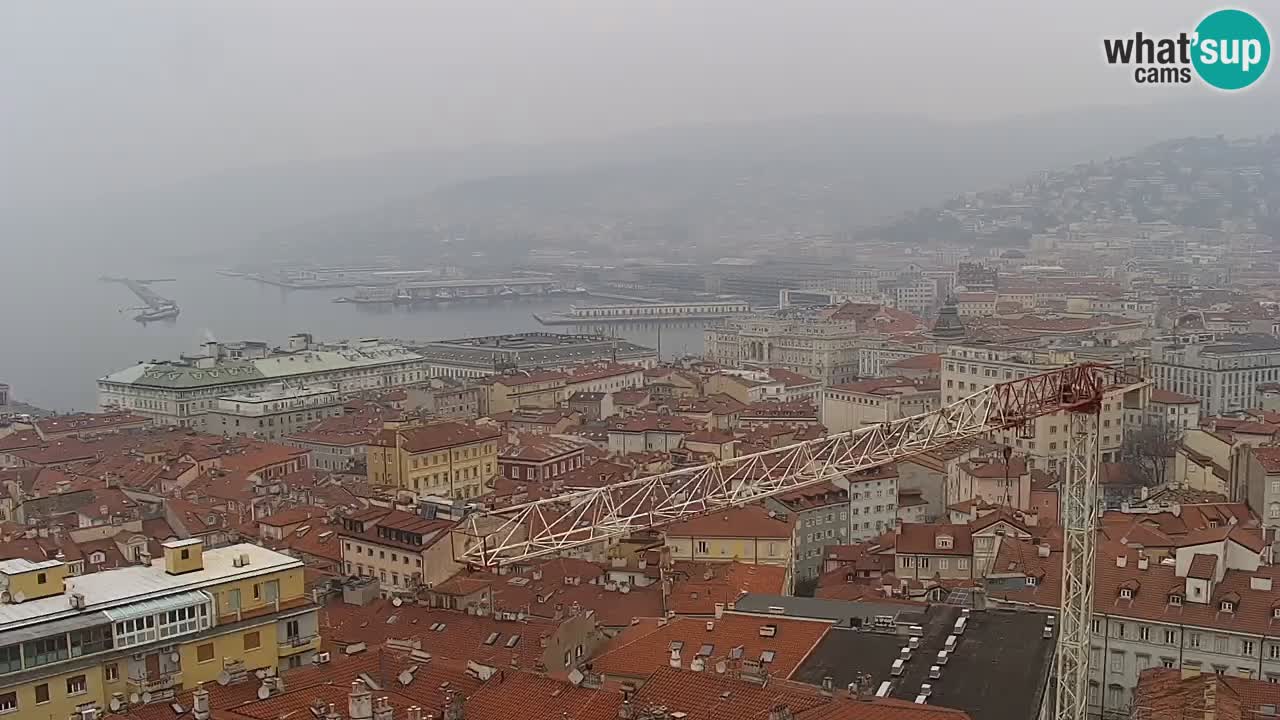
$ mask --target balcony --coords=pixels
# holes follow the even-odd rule
[[[127,682],[130,692],[143,693],[150,693],[154,699],[164,696],[172,696],[177,687],[181,686],[182,673],[179,669],[169,672],[164,672],[154,675],[145,677],[139,676],[129,676]]]
[[[319,648],[319,635],[315,633],[307,635],[290,636],[282,638],[278,641],[278,655],[283,656],[295,654],[307,650],[314,650]]]

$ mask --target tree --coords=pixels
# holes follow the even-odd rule
[[[1137,475],[1143,485],[1149,487],[1161,485],[1166,481],[1179,443],[1177,433],[1165,424],[1149,422],[1132,431],[1126,432],[1121,450],[1121,462],[1131,468]]]

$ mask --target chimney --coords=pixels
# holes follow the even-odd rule
[[[779,704],[769,711],[768,720],[794,720],[794,716],[792,711],[788,706]]]
[[[330,703],[323,717],[323,720],[342,720],[342,716],[338,712],[334,704]]]
[[[619,707],[617,717],[621,720],[634,720],[634,712],[629,700],[624,700]]]
[[[373,711],[373,720],[394,720],[394,712],[392,707],[389,702],[388,698],[384,696],[376,699]]]
[[[677,669],[681,668],[681,654],[679,649],[672,649],[670,652],[670,666]]]
[[[349,720],[372,720],[372,695],[366,684],[360,680],[352,681],[352,687],[349,697],[349,709],[348,714]]]
[[[1127,555],[1121,554],[1116,556],[1115,562],[1117,568],[1125,568],[1127,565]]]
[[[456,691],[450,690],[446,696],[445,707],[442,716],[442,720],[465,720],[465,711],[462,694]]]
[[[414,705],[406,709],[406,720],[422,720],[422,709],[418,706]]]
[[[209,720],[210,716],[209,701],[209,692],[203,688],[201,684],[198,684],[192,694],[192,716],[194,720]]]

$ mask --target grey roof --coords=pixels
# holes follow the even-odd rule
[[[1037,716],[1045,698],[1052,669],[1055,640],[1042,638],[1045,614],[999,610],[973,611],[948,664],[941,666],[941,678],[930,680],[927,675],[961,611],[959,607],[932,605],[919,646],[899,677],[889,675],[892,664],[908,641],[905,635],[835,628],[822,638],[790,679],[819,685],[825,677],[831,677],[838,688],[853,682],[859,673],[870,673],[875,687],[886,681],[891,682],[890,698],[912,701],[924,682],[933,685],[929,704],[966,711],[970,717],[986,720],[1023,720]]]
[[[852,627],[854,617],[865,623],[877,616],[892,616],[900,623],[919,624],[926,619],[926,611],[913,605],[898,603],[880,603],[868,601],[849,601],[818,598],[757,594],[752,593],[743,597],[735,603],[735,610],[741,612],[777,614],[788,617],[834,620],[837,626]],[[770,613],[770,608],[784,608],[782,613]]]

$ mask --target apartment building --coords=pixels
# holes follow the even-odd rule
[[[540,371],[517,372],[489,377],[483,381],[479,412],[483,415],[492,415],[524,408],[556,408],[572,393],[565,392],[569,375],[560,371]]]
[[[922,380],[896,377],[872,379],[834,385],[823,391],[821,414],[822,422],[830,432],[843,432],[936,410],[939,406],[940,390],[936,380]]]
[[[272,441],[303,429],[321,420],[343,414],[342,397],[335,387],[290,387],[282,385],[260,391],[218,397],[216,406],[208,411],[204,423],[204,429],[209,433],[235,436],[249,436]]]
[[[672,560],[713,561],[737,561],[750,564],[777,565],[792,568],[797,524],[794,514],[770,510],[763,505],[749,505],[671,524],[665,530],[665,544],[670,550]]]
[[[1248,335],[1240,334],[1212,342],[1183,344],[1172,338],[1163,338],[1151,341],[1152,378],[1158,388],[1199,399],[1201,415],[1221,415],[1261,407],[1263,403],[1263,392],[1258,386],[1280,381],[1280,339],[1270,335]]]
[[[455,562],[449,534],[455,523],[445,519],[429,519],[400,510],[372,507],[342,519],[340,531],[342,567],[347,576],[376,578],[383,596],[412,592],[421,587],[430,587],[451,577],[462,567]]]
[[[894,552],[896,559],[895,573],[897,577],[924,580],[937,579],[968,579],[973,577],[973,541],[970,528],[966,525],[934,524],[909,524],[901,527],[896,538]]]
[[[768,499],[765,505],[778,512],[794,514],[796,518],[796,534],[794,560],[794,573],[796,580],[808,580],[817,578],[822,572],[825,546],[848,543],[849,521],[849,492],[830,483],[822,483]]]
[[[1137,547],[1100,543],[1095,570],[1094,606],[1090,666],[1089,702],[1091,715],[1104,718],[1131,718],[1133,694],[1142,670],[1159,667],[1280,682],[1280,642],[1274,629],[1280,621],[1280,606],[1274,590],[1280,570],[1263,562],[1265,546],[1257,529],[1227,526],[1190,533],[1162,560]],[[1061,572],[1061,552],[1038,554],[1024,543],[1006,541],[995,560],[996,571],[1012,567],[1047,580],[1044,586],[1015,576],[1002,581],[988,577],[988,599],[1057,608],[1057,583],[1048,580]]]
[[[482,423],[474,424],[446,421],[427,424],[412,424],[386,429],[368,443],[367,477],[371,484],[396,487],[424,495],[428,494],[454,498],[475,498],[485,493],[485,483],[497,473],[497,455],[503,432],[497,425]]]
[[[897,524],[899,481],[897,465],[887,465],[858,473],[848,473],[832,482],[847,491],[849,500],[849,542],[859,542],[876,537],[895,528]]]
[[[1201,404],[1198,398],[1155,387],[1150,393],[1147,409],[1144,415],[1147,424],[1180,436],[1188,430],[1198,428]]]
[[[586,443],[578,439],[565,436],[514,434],[497,454],[500,475],[518,481],[551,481],[583,465]]]
[[[67,564],[56,560],[33,562],[23,559],[0,560],[0,580],[4,587],[0,609],[0,714],[13,713],[15,718],[76,718],[89,708],[104,713],[130,703],[167,700],[181,688],[216,682],[221,675],[238,676],[265,668],[271,672],[308,663],[319,646],[317,610],[304,590],[303,562],[248,543],[206,550],[198,539],[164,542],[164,557],[149,564],[70,577]]]
[[[943,406],[955,402],[998,383],[1019,379],[1061,368],[1077,361],[1072,352],[993,345],[962,344],[948,347],[943,359],[941,391]],[[993,433],[992,439],[1024,455],[1032,468],[1054,471],[1064,462],[1067,455],[1070,430],[1069,413],[1060,412],[1039,417],[1023,428],[1013,428]],[[1098,421],[1099,437],[1103,460],[1109,462],[1118,461],[1123,440],[1126,403],[1145,408],[1137,394],[1127,394],[1123,387],[1106,392]]]

